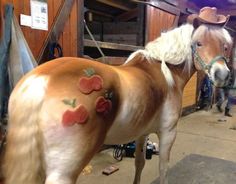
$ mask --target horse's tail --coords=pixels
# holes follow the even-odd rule
[[[29,89],[28,86],[22,87],[22,90],[18,90],[12,93],[9,104],[9,123],[7,139],[6,150],[4,161],[4,170],[5,184],[43,184],[45,179],[44,174],[45,176],[44,167],[42,141],[42,137],[39,126],[40,117],[39,115],[43,100],[42,88],[35,89],[35,85],[38,85],[36,80],[34,86],[33,82]]]

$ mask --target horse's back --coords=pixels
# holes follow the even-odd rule
[[[92,120],[97,119],[109,121],[113,119],[118,107],[117,107],[119,95],[117,94],[117,90],[119,83],[119,78],[112,68],[113,67],[107,65],[86,59],[65,57],[59,59],[53,60],[38,67],[26,75],[15,88],[10,98],[9,109],[10,115],[15,112],[15,106],[27,106],[27,102],[34,113],[38,113],[42,122],[52,121],[53,120],[63,126],[69,126],[74,125],[76,121],[80,121],[79,124],[86,124]],[[72,117],[68,115],[71,112],[78,113]],[[47,122],[45,126],[48,126]],[[76,118],[80,120],[75,120]]]

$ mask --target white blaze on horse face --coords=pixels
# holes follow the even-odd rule
[[[215,86],[221,87],[227,85],[229,77],[230,72],[226,64],[224,62],[223,64],[218,62],[216,62],[212,67],[210,71],[209,72],[210,77],[212,81],[213,81]]]

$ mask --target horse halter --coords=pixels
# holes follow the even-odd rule
[[[219,55],[212,59],[209,64],[206,64],[203,59],[202,59],[198,53],[196,48],[196,44],[194,44],[191,46],[192,50],[192,51],[194,58],[204,71],[208,70],[206,71],[210,72],[210,70],[214,63],[215,63],[220,60],[223,60],[225,64],[226,63],[228,62],[228,61],[226,57]]]

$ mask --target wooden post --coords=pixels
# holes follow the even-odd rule
[[[84,18],[84,0],[78,0],[77,3],[77,7],[78,5],[77,9],[78,13],[77,14],[77,55],[78,57],[82,57],[83,56],[84,48],[84,20],[83,22]]]
[[[145,28],[144,23],[144,5],[142,4],[138,4],[138,11],[139,9],[138,14],[137,20],[139,27],[139,28],[137,40],[137,46],[144,46],[144,26]]]

